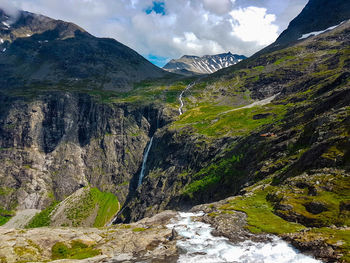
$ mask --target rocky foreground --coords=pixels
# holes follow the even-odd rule
[[[176,262],[178,255],[175,238],[173,236],[172,230],[167,228],[166,225],[176,214],[175,212],[167,211],[150,218],[148,218],[132,224],[125,225],[125,224],[104,228],[46,228],[24,229],[12,229],[0,228],[0,262],[40,262],[44,261],[63,262],[133,262],[137,261],[156,262]]]
[[[243,257],[247,257],[248,262],[252,262],[250,256],[260,257],[259,251],[254,251],[260,249],[263,256],[281,257],[288,256],[292,257],[290,262],[315,262],[321,262],[310,257],[320,258],[323,262],[347,262],[341,259],[344,255],[340,254],[339,249],[345,243],[341,241],[331,245],[328,240],[320,238],[320,235],[312,235],[312,229],[303,229],[297,233],[278,235],[311,258],[292,251],[280,238],[262,233],[253,233],[249,227],[247,214],[229,208],[237,199],[245,196],[236,196],[215,203],[200,205],[192,208],[193,215],[202,214],[204,215],[192,219],[211,225],[214,230],[209,234],[211,228],[192,229],[194,223],[188,222],[175,211],[165,211],[150,218],[146,218],[132,224],[120,224],[102,228],[54,228],[12,229],[4,227],[0,228],[0,262],[72,262],[187,262],[181,259],[217,256],[225,252],[229,258],[236,257],[240,249]],[[221,237],[217,240],[228,238],[222,241],[227,247],[223,252],[221,248],[211,247],[216,244],[210,244],[210,239],[207,235]],[[196,250],[200,246],[209,253],[193,253],[188,247],[193,242]],[[286,251],[271,251],[280,245]],[[342,230],[350,231],[350,228]]]

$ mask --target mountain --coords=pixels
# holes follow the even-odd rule
[[[238,63],[247,58],[242,55],[231,54],[230,52],[228,53],[213,55],[207,55],[202,57],[194,56],[186,56],[188,55],[183,56],[179,59],[173,59],[162,68],[170,72],[186,75],[201,74],[210,74],[217,71],[221,69]]]
[[[0,11],[1,22],[0,35],[0,82],[2,89],[8,88],[12,89],[25,87],[31,89],[41,82],[41,88],[56,89],[63,86],[70,89],[80,88],[106,90],[128,90],[134,83],[147,79],[164,77],[170,74],[155,66],[131,49],[113,39],[101,38],[96,38],[74,24],[49,18],[44,16],[22,11],[16,19],[6,15],[4,11]]]
[[[178,249],[179,241],[197,244],[208,239],[209,232],[226,237],[238,246],[245,258],[247,249],[253,253],[251,261],[265,261],[265,254],[246,244],[258,241],[258,247],[280,249],[279,242],[285,240],[302,252],[327,262],[349,262],[350,188],[350,20],[335,28],[315,36],[306,38],[274,51],[257,54],[237,64],[208,75],[185,77],[173,76],[161,79],[147,79],[140,83],[120,85],[119,90],[90,89],[92,81],[101,81],[93,62],[88,81],[76,85],[70,81],[70,68],[60,68],[60,83],[39,81],[30,86],[22,86],[22,58],[18,52],[7,56],[12,76],[1,89],[0,106],[0,226],[1,249],[0,262],[43,261],[92,257],[89,262],[157,261],[174,262],[186,252],[191,257],[209,258],[207,245],[202,252],[185,245]],[[52,45],[49,55],[37,57],[36,49],[22,49],[23,58],[30,60],[29,55],[51,65],[53,52],[64,55],[61,42],[78,44],[79,40],[100,42],[79,29],[73,37],[61,40],[58,30],[55,35],[58,40],[48,40]],[[200,212],[194,221],[210,223],[214,230],[200,223],[200,229],[192,230],[196,222],[188,223],[192,215],[174,211]],[[182,232],[166,228],[177,220],[187,223]],[[28,38],[19,38],[5,43],[14,51],[18,42]],[[286,256],[284,242],[282,257],[298,261],[303,255]],[[70,57],[78,62],[81,52],[72,52]],[[29,44],[38,44],[35,33],[29,40]],[[184,239],[190,230],[197,239]],[[23,226],[30,229],[8,230]],[[116,225],[105,228],[112,220]],[[120,61],[127,62],[126,58],[120,57]],[[0,71],[9,70],[1,66]]]
[[[278,38],[275,42],[263,50],[263,52],[271,51],[283,48],[300,40],[303,36],[306,37],[311,33],[317,33],[328,29],[338,25],[343,22],[350,19],[350,2],[346,0],[310,0],[299,15],[294,19],[290,23],[288,27]]]

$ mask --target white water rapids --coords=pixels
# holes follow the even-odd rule
[[[139,177],[138,184],[138,186],[140,186],[144,177],[145,173],[145,170],[146,166],[149,153],[150,150],[152,146],[153,140],[153,135],[150,140],[146,150],[144,154],[141,170]]]
[[[214,237],[210,232],[214,229],[208,224],[193,221],[192,217],[203,216],[204,213],[179,213],[177,221],[167,226],[169,228],[175,228],[178,234],[183,237],[183,240],[178,241],[177,245],[180,251],[179,263],[222,263],[226,262],[259,263],[320,263],[322,262],[302,254],[287,243],[275,236],[271,242],[267,243],[259,243],[248,241],[238,244],[231,243],[227,238],[221,237]]]

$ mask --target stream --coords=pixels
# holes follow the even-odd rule
[[[179,111],[179,115],[182,115],[183,114],[183,110],[182,110],[184,106],[184,103],[182,99],[185,92],[192,87],[195,83],[192,83],[190,84],[180,93],[179,98],[180,104]]]
[[[258,243],[250,241],[246,241],[242,243],[236,244],[231,243],[227,238],[221,237],[215,237],[210,233],[213,229],[210,225],[201,222],[193,221],[191,217],[199,217],[204,215],[204,212],[196,213],[182,213],[180,212],[176,221],[166,226],[171,229],[175,228],[177,232],[183,239],[177,242],[178,247],[180,252],[179,263],[219,263],[223,262],[262,263],[320,263],[322,262],[306,255],[301,254],[300,252],[284,241],[277,237],[272,237],[272,242],[266,243]]]

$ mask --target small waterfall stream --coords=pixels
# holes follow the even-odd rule
[[[183,114],[183,110],[182,110],[184,106],[184,103],[182,99],[185,92],[192,87],[195,83],[192,83],[190,84],[180,93],[179,98],[180,104],[179,111],[179,115],[182,115]]]
[[[145,171],[148,157],[149,153],[150,150],[152,146],[153,140],[154,137],[152,136],[148,144],[148,145],[144,154],[141,170],[139,177],[138,184],[138,186],[140,186],[145,175]]]

